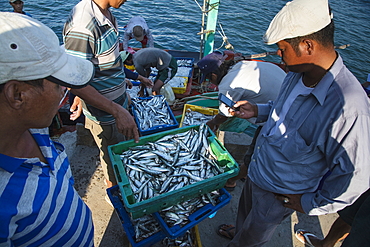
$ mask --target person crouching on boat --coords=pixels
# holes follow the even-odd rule
[[[129,46],[128,45],[130,40],[134,38],[135,40],[140,42],[142,46],[142,48],[153,48],[154,46],[154,39],[150,30],[144,18],[140,16],[135,16],[130,19],[128,23],[125,27],[125,30],[123,40],[123,50],[127,51],[129,50]]]
[[[202,74],[200,82],[201,84],[207,78],[214,84],[218,86],[219,93],[222,93],[235,102],[243,100],[247,100],[255,104],[260,103],[265,103],[276,98],[286,74],[280,67],[272,63],[266,62],[244,60],[234,64],[234,60],[225,60],[225,55],[218,51],[216,51],[200,59],[197,64]],[[230,114],[229,109],[226,105],[221,103],[219,106],[219,113],[211,120],[206,123],[213,131],[217,131],[220,125],[233,116]],[[251,124],[255,124],[255,119],[247,119]]]
[[[153,95],[160,95],[160,91],[162,87],[176,75],[178,68],[177,62],[175,58],[170,54],[162,49],[156,48],[145,48],[138,51],[133,55],[134,65],[137,72],[141,75],[145,77],[149,77],[152,71],[151,68],[156,68],[158,71],[156,76],[153,82],[154,84],[152,90]]]

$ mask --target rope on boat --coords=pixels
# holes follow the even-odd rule
[[[195,2],[201,10],[203,12],[202,6],[199,4],[197,0],[194,0]]]
[[[221,24],[219,20],[218,19],[218,23],[221,30],[217,30],[220,35],[221,36],[223,41],[220,47],[214,50],[217,50],[221,49],[224,45],[225,43],[225,48],[230,50],[234,51],[234,49],[233,45],[229,42],[227,37]],[[194,0],[195,2],[201,10],[204,15],[207,16],[207,13],[215,8],[217,8],[219,4],[220,3],[216,3],[209,5],[209,8],[206,12],[205,8],[202,7],[197,0]],[[212,30],[203,30],[203,28],[202,27],[202,31],[197,33],[198,35],[202,35],[211,32],[215,32]],[[201,24],[204,25],[204,23]]]
[[[226,42],[225,48],[231,50],[235,51],[234,50],[234,49],[233,45],[229,42],[227,37],[222,26],[220,22],[218,20],[219,27],[220,25],[221,33],[219,29],[218,31],[221,36],[223,40],[223,42],[220,47],[215,50],[218,50],[223,47]]]

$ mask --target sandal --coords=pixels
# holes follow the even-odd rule
[[[306,245],[304,246],[315,247],[311,242],[309,238],[309,236],[311,236],[315,238],[317,238],[317,236],[309,232],[302,229],[300,229],[295,232],[295,237],[302,243]],[[303,241],[302,239],[298,237],[301,236],[305,239]]]
[[[218,227],[217,234],[221,236],[229,239],[233,239],[235,232],[235,226],[226,224],[223,224]],[[231,233],[231,231],[233,231],[234,229],[234,234]]]

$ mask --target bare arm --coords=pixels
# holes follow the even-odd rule
[[[115,118],[118,131],[130,139],[133,138],[137,143],[139,140],[139,135],[137,127],[133,117],[127,110],[118,104],[106,98],[99,93],[96,89],[89,85],[85,87],[80,89],[72,89],[71,92],[78,96],[82,99],[87,103],[93,106],[110,114]]]
[[[147,87],[151,88],[153,87],[153,83],[149,78],[141,76],[142,75],[138,75],[137,81],[138,80],[144,85]]]

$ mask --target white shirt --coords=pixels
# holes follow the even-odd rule
[[[282,83],[286,75],[286,74],[281,68],[274,64],[268,62],[248,61],[241,61],[234,65],[231,70],[227,73],[221,81],[218,87],[219,88],[219,92],[224,94],[234,101],[247,100],[254,104],[261,103],[259,104],[266,103],[270,100],[275,100],[278,95]],[[220,114],[231,117],[230,113],[228,111],[228,107],[221,103],[219,109]],[[248,121],[254,123],[256,119],[248,119]]]

